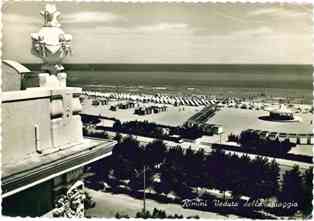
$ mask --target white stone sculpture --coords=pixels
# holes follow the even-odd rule
[[[84,189],[84,185],[82,181],[78,181],[74,184],[68,189],[67,193],[60,198],[56,203],[56,207],[53,211],[53,216],[56,217],[77,218],[84,218],[84,202],[85,198]]]
[[[57,75],[64,70],[63,66],[61,64],[62,60],[68,55],[71,54],[71,48],[72,36],[64,33],[58,20],[60,16],[60,12],[57,10],[55,5],[51,4],[47,4],[40,14],[43,16],[44,20],[43,26],[38,33],[31,33],[32,44],[32,48],[31,53],[43,60],[42,70],[47,72],[53,75]],[[62,76],[58,77],[58,79],[62,79],[62,82],[60,86],[64,85],[64,77],[65,73],[62,73]],[[46,80],[49,81],[49,79]]]
[[[59,10],[58,12],[55,5],[51,4],[47,4],[45,7],[45,10],[43,10],[39,13],[44,17],[44,26],[51,27],[59,27],[61,26],[57,19],[60,15],[60,14]]]

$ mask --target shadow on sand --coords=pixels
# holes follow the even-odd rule
[[[275,120],[268,116],[261,116],[257,118],[260,120],[268,121],[272,122],[287,123],[298,123],[299,121],[298,119],[288,120]]]

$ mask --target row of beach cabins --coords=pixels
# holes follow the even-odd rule
[[[135,108],[134,113],[134,114],[141,115],[145,115],[154,114],[152,113],[156,114],[161,112],[165,112],[167,110],[167,106],[158,106],[154,105],[152,106],[142,106]]]
[[[205,96],[182,96],[160,95],[143,95],[124,93],[106,93],[87,91],[85,91],[81,94],[100,99],[127,100],[135,102],[148,103],[164,104],[168,104],[176,106],[182,105],[193,106],[206,106],[210,104],[214,104],[214,100],[210,100]]]
[[[204,126],[209,119],[215,115],[216,110],[217,110],[215,105],[210,105],[205,107],[200,111],[195,114],[186,121],[185,125],[188,127],[198,126],[199,127]]]
[[[256,110],[266,110],[269,108],[280,105],[277,103],[272,103],[256,102],[248,101],[244,99],[239,99],[235,97],[218,98],[211,96],[199,95],[201,96],[185,96],[163,95],[160,94],[156,95],[151,95],[145,94],[145,95],[126,93],[117,93],[109,92],[107,93],[91,91],[83,91],[82,94],[91,98],[95,98],[100,101],[95,101],[95,103],[108,104],[109,100],[122,100],[134,102],[147,103],[152,103],[178,106],[182,105],[191,106],[209,106],[215,104],[217,108],[221,109],[224,108],[234,108]],[[296,110],[296,112],[301,112],[305,113],[314,111],[310,105],[293,105],[291,104],[287,106]]]
[[[94,105],[102,104],[108,102],[108,100],[126,100],[135,102],[148,103],[165,104],[170,104],[176,106],[184,105],[189,106],[206,106],[216,104],[218,104],[218,107],[227,107],[229,103],[228,104],[224,103],[224,99],[219,99],[207,96],[202,95],[198,96],[184,96],[162,95],[144,95],[124,93],[106,93],[90,91],[84,91],[82,94],[91,98],[96,98],[99,100],[94,102]]]
[[[122,109],[124,110],[128,109],[133,108],[135,107],[135,103],[133,102],[121,102],[123,103],[114,104],[116,105],[111,105],[110,108],[111,111],[117,111],[117,109]]]
[[[134,114],[139,115],[148,115],[153,113],[156,114],[161,112],[165,112],[167,109],[167,107],[168,106],[159,104],[155,105],[143,105],[145,104],[139,105],[134,102],[130,101],[125,101],[119,103],[110,105],[110,106],[109,110],[113,111],[117,111],[119,109],[125,110],[128,109],[135,108],[134,113]],[[109,101],[108,99],[95,99],[92,101],[92,105],[96,106],[101,105],[106,105],[110,102]]]
[[[284,140],[288,139],[290,143],[298,144],[303,145],[313,145],[314,143],[314,135],[312,134],[306,134],[288,133],[284,133],[267,131],[251,129],[248,129],[247,132],[250,132],[258,135],[260,139],[266,139],[273,140],[273,141],[277,139],[280,141],[284,141]]]

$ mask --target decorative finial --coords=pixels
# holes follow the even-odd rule
[[[32,43],[32,54],[42,59],[44,63],[41,70],[44,70],[51,74],[55,74],[56,75],[64,69],[61,63],[64,58],[71,53],[71,48],[72,36],[64,33],[59,22],[57,20],[61,13],[57,10],[55,4],[47,4],[44,9],[39,13],[44,17],[44,22],[43,26],[38,33],[31,33]]]
[[[47,27],[59,27],[61,26],[57,19],[59,18],[60,14],[60,12],[56,10],[56,5],[52,4],[48,4],[44,7],[46,8],[40,12],[40,15],[42,15],[44,19],[44,26]]]

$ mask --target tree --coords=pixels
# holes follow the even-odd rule
[[[113,162],[112,168],[114,172],[114,176],[118,179],[128,179],[132,176],[134,169],[135,171],[135,166],[133,162],[126,158],[125,158],[120,154],[118,155],[114,155],[113,158]]]
[[[109,139],[109,134],[108,133],[104,131],[103,134],[103,138],[108,139]]]
[[[229,187],[232,191],[232,195],[234,199],[238,199],[240,196],[244,195],[248,195],[249,185],[251,177],[248,175],[251,167],[251,162],[250,158],[246,155],[241,155],[243,156],[239,157],[235,154],[233,154],[231,158],[232,162],[230,170],[231,176],[230,181],[231,183]]]
[[[116,133],[115,137],[113,139],[117,141],[119,143],[121,143],[123,137],[122,136],[120,133]]]
[[[269,165],[267,173],[266,178],[270,185],[269,188],[268,197],[275,196],[279,193],[280,187],[279,183],[280,177],[280,169],[278,164],[274,158]]]
[[[143,176],[142,171],[139,171],[135,170],[134,172],[133,170],[133,174],[130,178],[129,176],[130,180],[129,187],[130,187],[132,191],[136,191],[142,189],[143,189]]]
[[[120,130],[122,125],[120,120],[116,120],[113,125],[113,129],[116,131],[119,131]]]
[[[125,178],[125,179],[129,178],[133,175],[133,171],[136,169],[138,170],[142,170],[143,166],[143,148],[141,148],[138,141],[131,136],[127,136],[119,143],[115,145],[112,151],[112,167],[114,171],[115,176],[120,179]]]
[[[290,215],[295,213],[299,208],[299,206],[303,203],[304,199],[304,195],[302,185],[302,178],[301,174],[297,165],[296,165],[290,170],[285,172],[283,176],[283,182],[281,191],[279,195],[279,198],[281,202],[290,203],[294,203],[295,201],[298,205],[298,207],[292,207],[289,209],[287,209],[286,214]]]
[[[238,142],[239,140],[238,136],[232,133],[228,135],[228,141],[231,142]]]
[[[304,201],[302,205],[302,208],[304,215],[308,215],[312,213],[313,207],[312,203],[313,197],[313,167],[309,167],[304,173],[302,177],[303,179],[303,187],[304,197]]]
[[[204,149],[201,148],[196,151],[197,152],[192,152],[192,156],[190,157],[189,161],[184,164],[188,167],[187,168],[188,178],[192,186],[203,187],[208,185],[208,183],[206,181],[207,174],[206,167],[206,161]]]
[[[170,193],[168,192],[173,191],[177,194],[184,193],[184,186],[183,186],[186,181],[186,177],[184,169],[184,156],[182,148],[179,146],[176,147],[173,147],[169,149],[166,155],[165,160],[161,166],[160,169],[160,175],[161,185],[160,185],[163,189],[164,194],[165,193]]]
[[[227,170],[230,168],[228,160],[228,156],[225,154],[219,149],[215,150],[216,151],[211,152],[211,156],[210,158],[211,160],[209,165],[210,169],[211,170],[207,170],[210,172],[210,175],[213,179],[214,187],[218,189],[223,192],[225,199],[225,193],[228,189],[230,186],[229,184],[230,180],[228,180],[227,175]]]
[[[165,144],[162,140],[155,140],[150,143],[147,144],[144,151],[145,151],[145,158],[148,166],[153,166],[160,163],[164,160],[166,151],[167,151],[167,148]]]
[[[140,162],[142,161],[142,157],[143,157],[141,154],[142,150],[138,141],[131,136],[126,136],[128,137],[123,138],[122,142],[117,144],[113,149],[112,151],[114,155],[122,155],[123,158],[132,161],[133,163]]]
[[[266,198],[268,195],[268,189],[270,185],[270,184],[267,180],[266,176],[267,172],[267,169],[269,165],[268,159],[264,157],[257,156],[256,158],[251,161],[251,165],[252,169],[248,170],[250,171],[249,176],[250,176],[249,185],[250,190],[249,191],[249,195],[254,199]]]
[[[131,218],[127,215],[124,215],[119,213],[118,211],[115,215],[115,218],[119,219],[124,218],[124,219],[127,218]]]
[[[165,211],[154,208],[153,212],[147,211],[142,210],[141,212],[137,212],[135,218],[142,218],[146,219],[151,218],[160,218],[158,219],[173,218],[177,219],[179,218],[183,218],[183,215],[177,215],[179,214],[171,215],[167,215]],[[200,218],[197,216],[195,216],[195,218]]]

